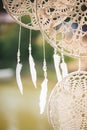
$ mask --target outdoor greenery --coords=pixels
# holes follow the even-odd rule
[[[2,25],[4,26],[4,30],[1,30],[0,33],[0,67],[4,65],[6,66],[4,67],[9,66],[16,62],[17,49],[18,45],[18,37],[19,29],[19,25],[15,24],[9,24],[11,25],[7,24],[9,25]],[[39,31],[32,31],[32,54],[35,60],[37,61],[41,61],[43,57],[43,51],[42,44],[41,35]],[[28,55],[29,51],[28,53],[29,37],[29,30],[24,28],[22,28],[21,44],[21,60],[22,62],[26,62],[28,59]],[[50,45],[46,44],[46,55],[47,61],[51,62],[52,60],[53,49]]]
[[[13,67],[14,68],[16,64],[17,51],[18,45],[18,39],[19,35],[18,37],[19,31],[19,25],[15,23],[11,23],[13,24],[0,25],[2,26],[2,29],[0,29],[0,68],[11,67]],[[32,54],[36,62],[41,62],[42,64],[43,60],[43,50],[42,37],[40,31],[32,31]],[[28,63],[28,57],[29,51],[28,53],[29,39],[29,30],[24,28],[22,28],[21,45],[21,62],[26,63]],[[53,61],[53,54],[54,50],[53,49],[50,45],[46,43],[45,45],[46,51],[46,59],[48,63],[52,63]],[[65,59],[67,62],[71,60],[71,58],[67,57]]]

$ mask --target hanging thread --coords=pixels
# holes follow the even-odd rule
[[[20,27],[19,32],[19,36],[18,49],[17,56],[17,60],[16,73],[16,78],[19,90],[22,95],[23,95],[23,87],[21,79],[21,75],[20,75],[22,68],[22,64],[20,62],[20,50],[21,36],[21,24]]]
[[[68,75],[68,68],[67,68],[67,64],[65,63],[65,60],[64,60],[64,54],[63,54],[63,45],[62,45],[62,50],[61,50],[62,52],[61,51],[62,63],[60,64],[61,70],[62,70],[62,76],[63,78],[66,77]],[[64,39],[64,34],[62,33],[62,39]],[[63,23],[64,24],[64,23]],[[63,44],[63,43],[62,43]]]
[[[46,103],[47,93],[48,89],[48,85],[47,72],[46,60],[45,55],[45,41],[43,36],[43,52],[44,56],[43,67],[44,75],[44,79],[41,85],[41,89],[40,98],[39,107],[40,105],[40,113],[41,115],[44,111]]]
[[[62,78],[60,70],[60,59],[61,59],[59,55],[57,53],[56,49],[54,49],[54,53],[53,57],[54,61],[54,65],[57,77],[58,82],[62,80]]]
[[[81,60],[82,59],[78,58],[78,71],[81,71]]]
[[[36,83],[37,77],[36,68],[35,67],[35,63],[31,53],[32,49],[31,48],[31,29],[30,31],[30,35],[29,40],[30,38],[29,43],[29,60],[30,70],[32,81],[35,87],[36,89],[37,87]]]
[[[67,76],[68,72],[67,64],[65,62],[63,53],[61,53],[62,59],[62,63],[60,65],[62,72],[62,76],[63,78]]]

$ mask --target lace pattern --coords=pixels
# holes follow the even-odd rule
[[[66,77],[59,83],[57,83],[57,84],[53,90],[50,97],[48,107],[48,116],[50,123],[54,130],[86,130],[87,128],[87,72],[85,71],[75,71],[77,72],[73,72]]]

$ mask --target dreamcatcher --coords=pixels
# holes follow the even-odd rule
[[[86,58],[87,56],[87,0],[34,0],[36,1],[30,0],[21,0],[16,3],[15,0],[3,0],[5,6],[9,14],[11,13],[11,16],[21,25],[30,29],[34,29],[35,30],[40,29],[41,32],[43,36],[43,45],[44,59],[43,66],[44,76],[44,80],[42,84],[42,88],[40,98],[40,111],[41,115],[43,113],[46,102],[47,86],[48,79],[47,78],[47,70],[45,54],[45,42],[44,37],[48,42],[54,49],[54,64],[57,76],[58,82],[54,88],[51,94],[48,105],[48,115],[49,121],[51,125],[54,130],[86,130],[87,128],[87,94],[86,96],[87,88],[87,73],[86,71],[82,71],[80,67],[80,58]],[[64,59],[64,54],[70,56],[78,58],[79,62],[79,67],[78,71],[68,74],[67,66]],[[21,19],[23,15],[27,15],[31,18],[31,22],[27,24],[23,23]],[[30,44],[29,48],[30,52],[29,54],[31,54],[31,38],[30,40]],[[61,56],[57,54],[58,50],[61,54]],[[34,63],[33,65],[34,70],[35,68]],[[20,42],[20,37],[19,39],[19,44]],[[20,75],[19,78],[20,80]]]
[[[3,0],[4,7],[8,13],[15,21],[16,22],[20,25],[26,28],[31,29],[38,30],[39,27],[36,19],[35,10],[35,4],[34,0]]]
[[[55,87],[52,92],[49,100],[48,107],[48,115],[49,121],[51,125],[54,130],[86,130],[87,128],[87,109],[86,111],[87,103],[86,105],[87,99],[86,95],[87,85],[87,76],[86,78],[87,72],[85,71],[81,71],[80,68],[80,58],[85,57],[87,57],[87,1],[85,0],[75,0],[71,2],[74,3],[70,5],[71,1],[62,1],[56,0],[55,2],[50,0],[47,1],[43,0],[44,1],[37,0],[37,15],[39,23],[42,33],[45,37],[51,46],[53,46],[57,50],[69,56],[76,57],[78,58],[79,62],[79,67],[78,71],[69,74],[64,78],[60,80]],[[43,14],[41,13],[44,12],[44,15],[40,15],[39,13]],[[60,7],[61,3],[63,5]]]
[[[55,2],[52,0],[37,0],[37,14],[40,27],[43,34],[47,40],[49,44],[55,48],[59,51],[61,52],[63,49],[63,53],[69,56],[78,57],[86,57],[87,55],[87,1],[85,0],[64,0],[66,1],[55,0]]]
[[[76,71],[71,73],[67,76],[59,83],[57,83],[57,84],[53,90],[50,97],[48,108],[48,115],[50,123],[54,130],[87,130],[87,72],[85,71]]]
[[[21,73],[22,65],[20,62],[21,62],[20,57],[21,56],[20,53],[21,37],[21,28],[22,26],[26,28],[30,29],[29,42],[29,57],[30,71],[33,83],[36,89],[36,84],[37,76],[35,66],[34,60],[32,56],[31,38],[32,37],[31,32],[32,28],[34,30],[38,30],[39,28],[36,18],[35,11],[35,2],[30,0],[17,0],[19,1],[15,0],[3,0],[3,3],[7,11],[15,21],[16,22],[20,25],[19,34],[18,50],[17,55],[17,63],[16,72],[16,76],[18,87],[22,95],[23,93],[23,87],[20,74]],[[27,20],[27,21],[25,20],[26,18]]]

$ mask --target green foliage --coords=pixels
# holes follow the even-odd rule
[[[9,25],[4,25],[4,29],[2,30],[0,30],[0,69],[3,65],[3,67],[10,66],[8,67],[12,66],[15,66],[16,62],[17,53],[18,43],[19,25],[17,24],[7,24]],[[40,31],[32,31],[32,54],[35,60],[36,61],[43,62],[43,48],[42,37]],[[29,30],[25,28],[22,28],[21,45],[21,62],[26,62],[24,63],[28,62],[28,56],[29,52],[28,48],[29,44]],[[47,43],[45,44],[46,52],[46,58],[47,62],[52,62],[53,60],[53,55],[54,49]],[[71,58],[65,57],[65,59],[67,62],[71,60]]]
[[[6,67],[7,64],[9,64],[9,60],[11,62],[16,59],[13,58],[16,57],[16,53],[15,53],[17,49],[17,32],[18,34],[17,29],[15,24],[13,27],[13,23],[12,25],[6,25],[8,26],[4,25],[6,26],[4,29],[3,33],[1,33],[0,38],[0,68],[3,64],[4,62]]]

